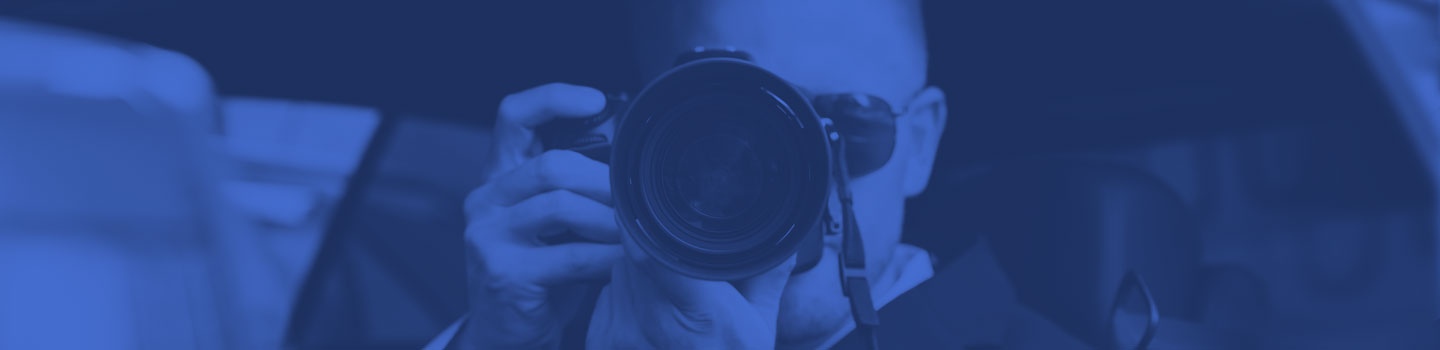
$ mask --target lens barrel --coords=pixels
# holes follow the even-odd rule
[[[802,267],[812,266],[819,256],[821,223],[830,188],[830,147],[820,120],[804,95],[776,75],[734,56],[691,59],[663,74],[635,96],[616,124],[610,158],[612,189],[618,219],[635,243],[663,265],[692,277],[710,280],[737,280],[769,270],[799,252]]]

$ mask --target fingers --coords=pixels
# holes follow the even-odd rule
[[[611,201],[608,165],[591,159],[575,152],[566,150],[551,150],[525,162],[516,168],[494,178],[471,194],[472,198],[467,198],[467,207],[481,203],[469,203],[473,200],[483,201],[488,204],[507,206],[536,195],[557,190],[567,190],[608,205]]]
[[[568,230],[592,241],[615,244],[620,241],[620,232],[614,217],[614,211],[601,203],[566,190],[556,190],[537,195],[522,201],[509,209],[507,221],[511,232],[525,233],[526,238],[542,237]]]
[[[570,294],[577,289],[562,285],[583,281],[608,279],[618,260],[623,258],[623,249],[617,243],[619,232],[608,204],[610,200],[608,166],[566,150],[540,153],[541,146],[535,139],[535,127],[555,119],[585,117],[600,113],[606,105],[605,96],[597,90],[566,84],[549,84],[504,97],[498,108],[485,186],[473,190],[463,203],[467,222],[465,236],[469,298],[472,320],[485,323],[480,329],[492,329],[473,341],[502,345],[487,347],[508,348],[545,344],[573,314]],[[542,246],[538,239],[542,234],[572,231],[591,240],[610,243],[573,243]]]
[[[640,279],[647,280],[659,296],[670,302],[674,307],[685,315],[702,319],[719,315],[730,315],[737,311],[735,307],[739,305],[747,305],[755,311],[761,320],[775,320],[779,313],[780,302],[792,271],[795,265],[795,258],[792,257],[779,266],[749,279],[734,282],[712,281],[691,278],[657,264],[652,260],[643,260],[637,263],[634,259],[620,264],[629,265],[633,272],[644,276]]]
[[[498,109],[494,133],[495,147],[492,151],[497,166],[506,167],[519,163],[538,148],[534,140],[534,128],[556,118],[575,118],[593,115],[602,111],[606,103],[604,93],[591,88],[560,83],[552,83],[510,95],[503,98]]]
[[[602,111],[606,103],[604,93],[592,88],[561,83],[551,83],[507,96],[500,103],[496,124],[512,125],[530,129],[556,118],[569,118],[590,116]]]
[[[607,280],[617,262],[624,257],[622,246],[615,244],[581,242],[546,246],[533,246],[497,240],[478,240],[466,239],[466,264],[473,276],[482,280],[472,280],[471,287],[481,286],[487,290],[513,292],[518,290],[524,293],[543,293],[545,289],[535,289],[539,285],[552,285],[591,280]]]
[[[599,280],[608,278],[615,263],[623,257],[624,253],[622,248],[615,244],[581,243],[570,243],[559,245],[534,248],[528,254],[532,257],[528,261],[534,266],[533,272],[537,282],[543,284],[556,284],[587,280]]]
[[[636,245],[628,235],[621,235],[621,241],[629,263],[656,285],[663,295],[680,307],[688,306],[692,308],[704,305],[714,305],[721,298],[742,298],[755,307],[777,312],[784,290],[797,263],[794,255],[779,265],[756,276],[733,282],[700,280],[686,276],[662,266]]]
[[[631,266],[633,273],[639,275],[636,279],[644,279],[654,286],[659,295],[667,299],[679,309],[692,312],[706,309],[709,305],[725,305],[724,301],[742,298],[736,289],[727,282],[701,280],[682,275],[659,264],[634,243],[629,235],[620,235],[625,254],[629,259],[624,263]]]

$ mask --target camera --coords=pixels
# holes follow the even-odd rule
[[[606,110],[592,117],[551,122],[536,130],[546,149],[569,149],[609,164],[613,199],[618,221],[635,243],[664,266],[688,276],[709,280],[738,280],[769,270],[793,255],[797,256],[796,272],[808,270],[819,261],[823,236],[834,222],[829,212],[836,158],[831,143],[838,138],[829,121],[820,117],[802,92],[778,76],[752,63],[748,55],[736,49],[708,50],[699,48],[679,58],[675,65],[633,96],[608,93]]]
[[[732,281],[758,275],[795,256],[795,273],[807,271],[820,262],[824,235],[840,235],[839,262],[841,289],[849,300],[857,332],[874,348],[878,347],[874,329],[880,324],[867,279],[863,243],[854,215],[852,194],[848,188],[850,174],[883,165],[892,145],[863,150],[855,163],[847,160],[846,143],[833,120],[823,117],[802,91],[771,72],[755,65],[746,53],[734,49],[714,50],[699,48],[678,58],[675,65],[645,86],[633,99],[623,94],[608,94],[605,110],[593,117],[554,121],[536,129],[542,145],[548,149],[570,149],[610,165],[611,190],[618,223],[640,248],[667,268],[697,279]],[[893,123],[862,123],[852,126],[858,146],[893,139]],[[872,100],[878,109],[889,113],[889,106]]]

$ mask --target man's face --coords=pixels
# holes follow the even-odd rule
[[[884,285],[883,276],[900,241],[905,199],[924,189],[944,122],[944,98],[937,88],[925,89],[926,59],[917,11],[902,1],[711,1],[695,6],[657,11],[672,23],[651,28],[662,32],[647,34],[643,26],[639,35],[641,54],[650,78],[667,68],[674,54],[695,46],[739,48],[751,54],[757,64],[813,94],[859,93],[878,97],[907,111],[896,119],[896,144],[890,160],[880,169],[851,180],[857,220],[864,239],[869,277],[875,287]],[[850,319],[848,301],[840,290],[837,255],[839,237],[832,237],[818,266],[791,279],[782,303],[780,333],[782,344],[826,336]]]

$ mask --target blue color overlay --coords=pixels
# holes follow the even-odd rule
[[[12,0],[0,2],[0,349],[1440,349],[1440,4],[1436,0],[988,1],[894,0],[579,0],[439,2],[325,1]]]

